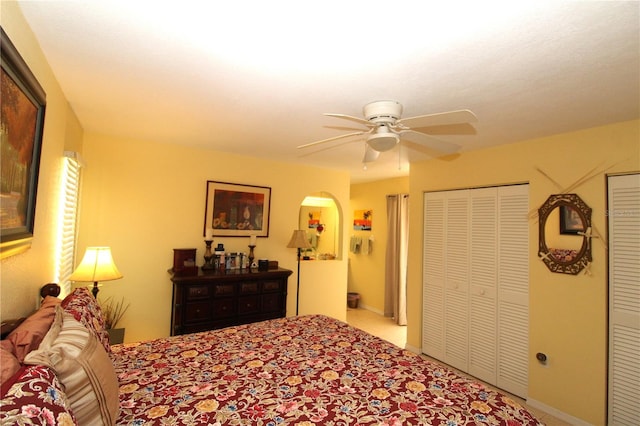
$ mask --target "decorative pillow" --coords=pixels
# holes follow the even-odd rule
[[[88,329],[71,315],[58,308],[54,322],[38,349],[29,353],[25,359],[26,364],[42,364],[47,365],[54,369],[65,389],[70,402],[71,408],[79,424],[96,425],[110,425],[115,424],[119,409],[118,392],[118,381],[111,359],[102,346]]]
[[[72,292],[62,301],[61,305],[65,312],[70,314],[78,321],[86,327],[98,340],[104,347],[108,354],[112,354],[109,342],[109,335],[105,328],[104,316],[100,307],[96,300],[87,288],[82,287],[76,289]]]
[[[4,383],[2,387],[2,396],[0,400],[0,424],[5,425],[13,424],[18,425],[58,425],[65,426],[78,424],[69,406],[69,402],[61,384],[53,371],[49,367],[41,365],[34,366],[23,366],[9,381]]]
[[[61,303],[60,299],[48,295],[43,301],[39,309],[22,322],[16,329],[9,334],[5,340],[10,342],[13,346],[13,353],[20,363],[22,362],[26,354],[37,348],[45,335],[48,331],[54,319],[56,306]]]
[[[0,343],[0,383],[5,383],[20,369],[21,365],[19,361],[15,356],[13,352],[13,346],[10,341],[2,340]]]

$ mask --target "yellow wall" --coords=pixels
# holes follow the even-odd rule
[[[385,262],[387,227],[386,194],[409,193],[409,177],[404,177],[367,183],[351,185],[350,211],[346,212],[349,229],[348,237],[353,235],[365,238],[374,237],[373,249],[371,254],[367,255],[362,253],[356,254],[349,251],[349,271],[348,288],[350,292],[356,292],[360,294],[360,306],[384,315],[384,300]],[[369,210],[373,210],[372,231],[353,231],[353,213],[357,210]]]
[[[593,170],[597,171],[596,176],[573,190],[593,209],[592,219],[593,227],[606,237],[606,174],[640,170],[640,122],[636,120],[467,153],[444,160],[434,160],[412,165],[410,179],[411,195],[408,303],[408,347],[421,347],[422,249],[423,191],[437,190],[523,182],[529,182],[530,208],[535,211],[552,194],[562,191],[535,168],[541,169],[563,187],[569,186]],[[530,293],[529,386],[528,397],[531,401],[593,424],[606,424],[607,330],[607,252],[604,239],[594,239],[592,274],[575,276],[551,273],[537,256],[538,235],[537,218],[530,219]],[[539,365],[534,356],[539,351],[548,355],[548,366]]]
[[[163,336],[169,334],[170,314],[170,282],[167,270],[172,264],[173,248],[197,247],[199,258],[203,253],[202,231],[206,180],[219,180],[272,187],[270,234],[268,239],[259,238],[255,256],[279,260],[280,266],[294,271],[289,280],[288,315],[295,311],[296,252],[285,247],[293,230],[297,228],[300,204],[306,195],[324,191],[332,193],[341,209],[348,205],[349,177],[347,173],[271,162],[210,151],[121,139],[84,132],[63,94],[16,2],[3,1],[0,23],[23,57],[47,94],[47,104],[35,221],[35,234],[31,248],[23,253],[1,260],[0,315],[1,319],[25,316],[37,306],[40,286],[55,280],[54,249],[57,234],[60,178],[64,150],[80,151],[86,161],[80,211],[78,260],[88,245],[110,245],[124,279],[103,284],[100,297],[123,296],[132,305],[122,321],[128,341]],[[300,313],[321,313],[345,320],[347,261],[301,265]],[[231,250],[246,250],[247,243],[238,238],[217,239]]]
[[[34,235],[31,248],[22,253],[3,259],[0,265],[0,318],[5,319],[19,317],[27,314],[36,307],[39,300],[39,288],[44,284],[55,280],[56,274],[53,254],[57,232],[60,178],[61,174],[63,153],[64,149],[76,149],[81,146],[82,130],[59,86],[33,35],[16,3],[3,1],[0,23],[15,46],[46,93],[46,109],[38,187],[37,193]]]
[[[171,284],[167,271],[172,265],[174,248],[197,247],[198,265],[203,263],[204,244],[202,235],[204,219],[206,180],[212,180],[272,187],[269,238],[258,238],[254,256],[279,261],[280,266],[295,271],[289,279],[288,316],[295,313],[295,296],[297,274],[296,251],[286,247],[293,230],[298,228],[300,205],[305,196],[322,191],[332,194],[341,208],[349,205],[349,173],[305,167],[183,146],[124,139],[85,132],[83,156],[88,166],[84,169],[79,238],[79,254],[89,245],[106,245],[111,247],[115,262],[125,278],[103,284],[101,297],[112,295],[123,296],[131,305],[121,323],[126,329],[125,341],[132,341],[167,336],[170,328]],[[321,262],[302,262],[301,270],[300,314],[321,313],[344,320],[346,316],[346,288],[347,260]],[[214,244],[223,243],[227,251],[248,251],[249,238],[216,238]]]

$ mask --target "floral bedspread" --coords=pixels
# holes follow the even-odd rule
[[[118,424],[211,425],[431,425],[539,425],[538,421],[514,400],[416,355],[341,322],[324,316],[304,316],[262,322],[213,331],[173,337],[140,343],[113,346],[115,364],[120,384],[120,412]]]
[[[51,368],[40,365],[31,365],[22,367],[12,379],[2,385],[2,399],[0,399],[0,425],[4,426],[13,425],[53,425],[72,426],[77,424],[75,418],[71,412],[70,405],[63,387]]]

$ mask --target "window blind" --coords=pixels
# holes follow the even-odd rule
[[[71,286],[70,282],[68,278],[73,271],[74,265],[76,242],[76,230],[80,182],[82,161],[78,153],[69,151],[65,151],[63,161],[60,210],[59,233],[57,244],[57,271],[56,278],[57,282],[61,287],[61,298],[70,292]]]

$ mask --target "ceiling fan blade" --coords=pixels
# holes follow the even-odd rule
[[[323,115],[331,117],[339,118],[354,121],[361,124],[371,127],[372,123],[371,123],[367,120],[363,118],[347,115],[343,114],[331,113],[324,113]]]
[[[377,160],[380,154],[380,152],[373,149],[366,143],[365,144],[365,151],[362,163],[374,162],[373,161]]]
[[[312,156],[325,152],[336,149],[343,146],[348,145],[355,143],[362,143],[363,139],[362,137],[358,137],[350,140],[346,140],[332,145],[332,144],[319,145],[319,146],[305,150],[299,150],[298,158],[302,158]]]
[[[460,124],[440,125],[436,126],[420,127],[413,127],[410,129],[419,132],[428,134],[433,136],[442,135],[477,135],[477,131],[474,126],[468,123],[458,123]],[[355,130],[354,128],[349,130]]]
[[[355,126],[351,127],[352,126],[322,126],[322,127],[335,130],[344,131],[351,131],[349,132],[358,131],[366,131],[361,128],[359,128]]]
[[[409,141],[423,145],[442,153],[447,154],[451,154],[457,152],[460,148],[460,146],[456,144],[444,141],[426,134],[410,130],[403,130],[398,132],[401,139],[405,139]]]
[[[402,128],[417,128],[465,123],[476,122],[477,118],[473,112],[465,109],[466,110],[461,110],[425,115],[405,118],[403,119],[397,120],[396,125],[398,125]]]
[[[325,143],[348,137],[362,135],[367,133],[371,133],[368,131],[358,131],[360,132],[355,132],[341,135],[321,140],[297,146],[298,149],[305,148]]]

